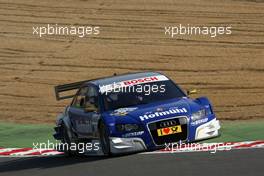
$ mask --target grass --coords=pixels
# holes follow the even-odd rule
[[[52,135],[53,133],[53,126],[51,125],[44,125],[22,124],[4,123],[0,123],[0,147],[7,147],[5,148],[12,147],[33,147],[33,143],[39,142],[43,142],[47,143],[48,140],[55,142]]]
[[[264,140],[264,120],[246,120],[244,121],[225,121],[222,123],[221,124],[222,127],[221,132],[221,137],[208,140],[206,141],[211,142],[228,142],[232,141],[233,142],[240,141],[259,140]]]
[[[40,142],[46,142],[47,144],[48,140],[52,142],[57,142],[53,138],[52,133],[53,135],[53,125],[46,125],[20,124],[4,123],[0,123],[0,147],[33,147],[33,143]],[[221,137],[207,140],[203,142],[224,142],[237,141],[260,140],[264,140],[264,120],[252,120],[250,121],[225,121],[221,123],[222,127],[221,131],[222,133]]]

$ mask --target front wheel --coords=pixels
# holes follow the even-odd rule
[[[111,155],[110,144],[109,133],[104,123],[102,122],[100,122],[99,128],[100,138],[100,142],[102,150],[105,155],[109,155],[109,156]]]
[[[63,151],[65,156],[71,157],[74,156],[78,156],[78,150],[74,151],[75,150],[71,150],[71,143],[72,145],[70,138],[68,134],[67,128],[63,123],[62,128],[63,139],[61,141],[64,148]]]

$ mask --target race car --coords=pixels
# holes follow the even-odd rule
[[[164,74],[157,72],[139,72],[119,75],[114,74],[113,76],[102,78],[77,82],[63,85],[59,85],[55,87],[55,91],[57,100],[72,99],[71,103],[65,108],[64,112],[58,115],[55,130],[54,138],[65,144],[77,144],[81,142],[90,142],[95,140],[99,141],[100,150],[106,155],[110,155],[153,150],[162,148],[171,143],[177,143],[182,142],[189,143],[219,136],[220,122],[217,120],[211,104],[207,97],[202,97],[194,99],[188,97],[193,91],[186,93],[175,83]],[[76,155],[76,150],[68,149],[63,152],[72,155]],[[68,96],[66,92],[72,92]]]

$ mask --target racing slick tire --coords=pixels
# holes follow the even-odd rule
[[[110,148],[110,144],[109,133],[104,123],[101,121],[99,125],[99,129],[100,141],[102,152],[105,154],[103,155],[112,156],[111,150]]]
[[[67,127],[63,124],[62,123],[61,132],[62,130],[63,139],[61,141],[64,146],[65,146],[66,143],[67,147],[65,150],[63,150],[65,156],[70,157],[79,156],[78,150],[73,151],[73,150],[70,149],[71,143],[72,143],[68,134]]]

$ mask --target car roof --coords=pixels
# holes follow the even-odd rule
[[[108,77],[100,78],[92,80],[86,83],[87,84],[91,83],[97,86],[102,86],[111,84],[128,80],[131,80],[141,78],[153,76],[155,76],[164,75],[158,72],[137,72],[135,73],[129,73],[118,75],[116,75]]]

